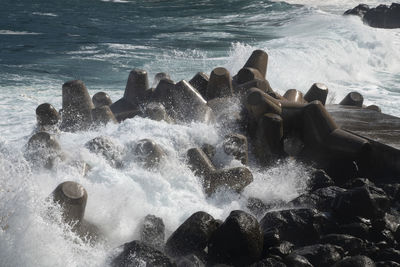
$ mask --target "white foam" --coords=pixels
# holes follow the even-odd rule
[[[39,35],[43,33],[30,32],[22,31],[3,30],[0,30],[0,35]]]

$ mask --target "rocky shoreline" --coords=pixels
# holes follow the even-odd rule
[[[222,186],[240,194],[254,179],[248,164],[250,152],[257,160],[257,164],[266,168],[278,159],[292,157],[314,167],[308,192],[289,202],[271,206],[254,197],[248,200],[248,211],[235,210],[223,221],[217,220],[205,211],[196,212],[180,225],[165,242],[164,220],[154,215],[145,216],[138,240],[124,244],[110,261],[112,266],[400,266],[400,218],[399,210],[400,182],[399,150],[339,127],[325,107],[329,88],[322,83],[314,83],[306,94],[291,88],[282,96],[272,89],[266,77],[269,56],[265,51],[255,50],[238,74],[233,76],[224,68],[215,68],[210,75],[198,73],[188,82],[184,80],[176,83],[165,73],[158,73],[151,89],[146,71],[135,69],[129,74],[124,96],[113,104],[106,92],[98,92],[91,98],[82,81],[69,81],[62,86],[62,109],[59,113],[51,104],[45,103],[36,108],[37,132],[30,138],[26,147],[25,156],[36,168],[51,168],[59,161],[69,161],[82,169],[82,176],[90,170],[90,166],[84,162],[68,159],[57,140],[60,131],[85,131],[109,123],[115,123],[138,116],[168,123],[189,123],[193,121],[222,125],[229,129],[233,123],[232,133],[224,136],[223,151],[241,162],[243,166],[226,169],[217,168],[213,162],[215,148],[208,144],[188,149],[185,161],[201,182],[206,196],[211,196]],[[99,136],[86,143],[85,147],[93,153],[102,155],[113,168],[122,168],[127,160],[143,162],[143,167],[150,170],[156,169],[167,156],[160,145],[149,139],[143,139],[126,147],[118,147],[108,136]],[[101,235],[100,228],[84,220],[84,216],[88,193],[79,183],[70,181],[60,184],[50,196],[63,208],[63,218],[81,236],[90,237],[94,243]],[[340,102],[341,106],[354,107],[376,113],[381,112],[377,106],[363,106],[363,96],[353,91]],[[232,98],[238,99],[242,105],[241,113],[223,113],[223,107],[229,105]]]

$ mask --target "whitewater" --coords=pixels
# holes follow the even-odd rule
[[[129,72],[133,67],[148,70],[150,80],[157,72],[166,71],[174,81],[189,80],[199,71],[210,73],[213,68],[220,66],[227,68],[233,75],[240,69],[254,49],[264,49],[269,55],[267,77],[273,89],[281,93],[292,87],[304,92],[315,82],[325,83],[329,87],[328,103],[338,103],[348,92],[357,91],[364,95],[364,104],[376,104],[387,114],[400,116],[400,29],[376,29],[363,24],[358,17],[343,17],[342,13],[360,2],[339,0],[325,1],[311,0],[278,2],[268,1],[127,1],[73,0],[66,2],[30,1],[26,0],[10,1],[6,0],[0,14],[0,266],[107,266],[120,245],[138,238],[138,230],[144,217],[151,213],[164,219],[167,237],[187,218],[196,211],[206,211],[216,218],[224,220],[231,210],[241,209],[247,211],[247,200],[254,196],[269,204],[292,200],[306,190],[311,168],[290,159],[279,161],[267,169],[259,167],[254,159],[250,158],[249,168],[254,176],[254,182],[239,195],[223,188],[211,197],[206,197],[199,180],[186,165],[186,150],[207,143],[217,147],[216,163],[222,168],[242,166],[240,162],[224,154],[221,144],[225,135],[235,131],[235,126],[196,124],[170,124],[137,117],[115,125],[110,124],[99,129],[73,133],[62,132],[56,135],[68,161],[57,163],[53,170],[35,169],[23,156],[24,148],[36,125],[35,109],[39,104],[47,102],[61,109],[61,85],[68,80],[79,79],[85,82],[91,96],[100,91],[106,91],[115,102],[122,97]],[[113,168],[103,157],[89,152],[83,144],[98,136],[108,136],[122,148],[145,138],[152,139],[166,151],[167,158],[158,170],[147,170],[138,162],[130,161],[121,169]],[[64,181],[75,181],[83,185],[89,194],[84,218],[101,229],[102,238],[96,243],[78,237],[68,225],[62,223],[60,209],[46,199],[58,184]],[[70,163],[77,159],[87,162],[92,168],[85,177],[80,167]],[[237,112],[240,108],[235,101],[226,112]],[[391,1],[363,1],[373,6]]]

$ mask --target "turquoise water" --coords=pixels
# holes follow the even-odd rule
[[[234,74],[239,70],[254,49],[264,49],[269,53],[268,79],[274,89],[281,93],[290,88],[296,88],[304,92],[315,82],[326,83],[330,89],[329,102],[338,102],[349,92],[355,90],[363,94],[366,104],[377,104],[386,113],[400,116],[400,30],[374,29],[362,24],[359,18],[340,16],[345,10],[359,4],[354,1],[335,0],[245,1],[114,1],[84,0],[56,1],[2,0],[0,14],[0,266],[106,266],[116,247],[137,237],[137,230],[144,216],[150,213],[163,217],[168,235],[193,212],[203,210],[222,220],[234,209],[246,209],[247,197],[257,197],[266,202],[292,199],[305,191],[309,168],[291,160],[280,162],[268,169],[260,169],[253,161],[249,166],[256,180],[239,196],[228,191],[221,191],[211,198],[205,197],[199,181],[187,167],[184,160],[187,149],[206,143],[217,145],[217,161],[224,168],[242,166],[240,162],[226,156],[220,147],[223,136],[231,130],[197,123],[185,125],[171,125],[138,118],[88,132],[62,133],[57,137],[69,160],[80,159],[94,166],[86,178],[67,161],[59,164],[51,171],[34,169],[22,156],[24,147],[35,126],[35,109],[40,103],[48,102],[61,109],[61,86],[66,80],[79,79],[84,81],[92,95],[99,91],[107,91],[115,102],[122,96],[129,71],[134,68],[145,68],[151,77],[159,71],[168,72],[174,80],[189,79],[198,71],[210,72],[214,67],[224,66]],[[104,240],[95,245],[80,239],[66,225],[56,222],[60,215],[56,208],[49,217],[48,210],[50,204],[43,201],[58,184],[67,180],[77,181],[87,189],[89,195],[85,218],[99,226],[104,235]],[[108,135],[119,145],[126,146],[143,138],[151,138],[161,145],[168,153],[168,162],[157,172],[146,171],[138,162],[132,162],[123,169],[114,169],[100,156],[89,153],[83,144],[99,135]],[[232,104],[232,113],[240,108]],[[366,1],[375,6],[378,1]]]

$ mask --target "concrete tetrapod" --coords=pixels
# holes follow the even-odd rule
[[[152,100],[162,103],[167,110],[171,110],[173,105],[173,98],[172,96],[175,89],[175,84],[172,80],[168,79],[165,78],[160,80],[157,86],[153,91],[152,96]]]
[[[280,115],[269,113],[265,113],[259,120],[257,129],[256,134],[255,149],[255,153],[259,159],[265,162],[270,161],[272,157],[281,156],[285,154],[283,144],[283,121]]]
[[[62,122],[60,127],[62,130],[69,131],[85,130],[89,128],[92,122],[92,116],[91,111],[94,107],[91,99],[87,89],[83,82],[79,80],[75,80],[64,83],[62,87]]]
[[[103,92],[99,92],[94,95],[93,94],[92,101],[93,103],[96,108],[104,105],[108,106],[112,105],[112,101],[110,97],[107,93]]]
[[[113,113],[108,105],[101,105],[103,106],[96,107],[96,108],[92,110],[92,113],[93,123],[98,124],[106,124],[110,122],[116,123],[118,122]]]
[[[220,67],[214,69],[211,73],[207,88],[206,95],[206,100],[210,100],[219,97],[228,97],[233,95],[232,79],[230,75],[229,71],[224,68]]]
[[[311,102],[316,100],[320,101],[323,105],[325,105],[328,93],[328,87],[325,85],[321,83],[314,83],[304,96],[304,98],[307,102]]]
[[[348,94],[347,94],[345,98],[338,104],[342,105],[353,106],[362,107],[363,101],[364,100],[362,95],[360,93],[356,92],[352,92]]]
[[[61,117],[57,111],[51,104],[47,103],[43,103],[36,108],[36,116],[38,125],[41,129],[41,127],[51,126],[57,124],[60,120]]]
[[[261,50],[254,50],[251,55],[247,61],[244,66],[245,68],[247,67],[257,69],[264,79],[266,78],[267,67],[268,63],[268,55],[265,51]]]
[[[46,132],[38,132],[32,136],[29,140],[24,153],[25,158],[32,163],[36,167],[44,167],[49,169],[53,167],[54,163],[57,158],[63,158],[60,145],[59,144],[55,137]]]
[[[165,157],[165,153],[161,147],[153,141],[149,139],[141,139],[143,140],[139,140],[135,147],[134,152],[139,159],[139,160],[143,162],[145,167],[146,168],[150,169],[158,166],[163,158]]]
[[[203,97],[204,99],[206,96],[209,79],[209,77],[206,73],[202,72],[198,72],[189,82],[192,86],[198,90],[198,91]]]
[[[285,98],[289,101],[291,102],[302,103],[306,103],[305,99],[304,101],[303,93],[295,89],[288,89],[283,96]]]
[[[197,90],[186,81],[182,80],[176,84],[175,89],[172,94],[173,98],[173,104],[177,119],[186,122],[198,121],[206,123],[212,122],[214,118],[212,110],[207,105],[206,101]]]
[[[52,194],[54,202],[59,204],[62,209],[62,215],[63,219],[66,223],[70,223],[74,224],[74,228],[79,227],[82,222],[84,215],[88,196],[85,188],[81,185],[75,182],[70,181],[66,181],[58,185]]]
[[[257,121],[266,113],[271,113],[281,115],[282,111],[281,104],[279,101],[257,88],[251,88],[248,93],[246,98],[245,105],[246,109],[254,120]]]

